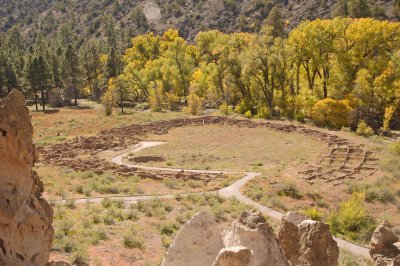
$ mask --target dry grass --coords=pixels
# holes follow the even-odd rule
[[[184,113],[175,112],[157,113],[145,111],[143,112],[137,112],[132,109],[127,109],[125,114],[119,114],[117,110],[110,116],[106,116],[101,104],[96,103],[83,100],[78,107],[67,107],[56,109],[51,109],[44,113],[31,110],[32,122],[34,129],[34,142],[39,145],[58,143],[77,136],[90,135],[97,133],[102,130],[117,127],[121,127],[136,123],[143,123],[155,121],[185,117]]]
[[[122,195],[126,196],[147,195],[179,194],[183,193],[196,192],[212,191],[231,184],[241,177],[240,175],[228,175],[227,178],[214,180],[206,184],[202,182],[194,180],[188,180],[188,181],[172,179],[167,179],[160,181],[149,179],[145,179],[135,176],[124,177],[106,173],[102,175],[98,175],[92,172],[77,172],[67,168],[53,167],[38,164],[36,170],[44,183],[45,189],[44,197],[49,200],[93,197],[104,196],[111,196]]]
[[[279,132],[264,128],[240,128],[232,126],[226,126],[213,125],[209,126],[176,128],[172,130],[166,135],[151,135],[146,138],[149,140],[168,142],[166,144],[141,151],[132,155],[132,157],[143,156],[157,156],[165,158],[165,162],[153,162],[147,163],[147,165],[167,167],[180,167],[190,169],[210,169],[240,171],[259,171],[268,170],[273,166],[277,164],[303,164],[314,161],[322,152],[326,150],[326,145],[316,140],[311,139],[296,133],[292,134]]]
[[[127,207],[118,202],[108,201],[101,204],[89,204],[77,206],[73,210],[67,206],[55,206],[55,241],[53,246],[52,259],[63,258],[71,261],[80,253],[84,254],[84,259],[92,265],[99,263],[103,265],[159,265],[169,244],[181,226],[193,215],[201,210],[208,210],[213,213],[222,229],[227,227],[244,209],[251,209],[234,199],[224,199],[217,196],[207,195],[195,195],[169,200],[160,200],[144,201]],[[273,226],[278,225],[274,222]]]

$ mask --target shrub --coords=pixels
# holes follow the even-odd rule
[[[162,243],[165,248],[169,248],[169,246],[170,246],[172,242],[171,238],[165,235],[162,235]]]
[[[152,111],[156,112],[160,112],[165,103],[165,101],[162,88],[160,87],[158,88],[150,89],[149,98],[149,104]]]
[[[167,223],[159,226],[159,230],[161,235],[166,235],[171,236],[175,231],[179,230],[180,226],[178,223]]]
[[[311,208],[310,208],[304,211],[304,214],[309,217],[313,220],[318,221],[320,221],[322,217],[321,213],[314,207],[313,207]]]
[[[169,110],[174,111],[178,110],[179,104],[179,97],[177,95],[170,93],[167,92],[166,94],[166,98],[168,105]]]
[[[358,125],[356,132],[356,134],[360,136],[369,137],[373,135],[374,133],[373,129],[369,126],[368,125],[365,121],[361,121]]]
[[[249,110],[245,112],[245,116],[247,119],[251,119],[252,115],[251,111]]]
[[[70,209],[74,209],[76,207],[75,204],[75,200],[71,199],[69,199],[65,202],[65,206]]]
[[[349,120],[350,110],[351,112],[350,103],[348,100],[335,100],[331,98],[326,98],[315,103],[312,112],[312,118],[314,123],[318,126],[327,127],[335,129],[339,129],[349,126],[350,121]]]
[[[368,213],[363,204],[363,202],[365,199],[365,194],[361,192],[354,192],[350,200],[341,204],[336,212],[331,213],[329,220],[331,227],[332,233],[347,236],[353,240],[359,240],[363,238],[363,237],[368,238],[374,229],[375,228],[375,224],[372,218]]]
[[[391,145],[391,150],[395,155],[400,156],[400,141],[399,141],[395,142],[395,143]]]
[[[104,106],[105,110],[106,116],[110,116],[112,114],[113,106],[113,102],[114,102],[111,91],[108,90],[104,95],[102,99],[102,102]]]
[[[233,108],[225,103],[224,103],[220,105],[219,110],[222,114],[226,115],[230,115],[233,111]]]
[[[301,123],[305,123],[305,118],[304,114],[300,113],[297,113],[295,116],[295,120]]]
[[[260,107],[256,116],[257,118],[270,119],[271,119],[272,115],[272,111],[267,107]]]
[[[89,257],[86,251],[82,249],[79,249],[71,255],[71,262],[75,265],[87,265],[88,261],[89,261]]]
[[[278,195],[283,196],[287,196],[295,199],[299,199],[303,198],[303,195],[302,195],[294,184],[290,184],[284,183],[278,190]]]
[[[194,115],[200,114],[202,111],[203,105],[203,101],[196,93],[192,92],[191,92],[187,98],[188,106],[184,108],[184,111],[189,114]]]
[[[395,110],[396,109],[394,105],[392,105],[390,106],[385,108],[384,120],[383,125],[383,133],[386,134],[390,132],[390,123],[393,117]]]
[[[142,238],[136,236],[131,232],[126,234],[125,234],[123,239],[123,243],[126,248],[138,248],[142,250],[144,249],[144,242]]]
[[[248,111],[253,112],[254,110],[254,105],[252,101],[248,99],[242,99],[239,104],[235,107],[235,112],[242,114],[244,114]]]

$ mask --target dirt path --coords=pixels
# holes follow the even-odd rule
[[[240,190],[246,183],[260,174],[261,173],[250,172],[246,172],[244,177],[235,182],[229,186],[214,192],[205,192],[208,193],[217,194],[224,197],[236,197],[240,202],[254,207],[264,214],[275,219],[280,220],[284,214],[256,202],[242,194]],[[236,172],[232,172],[213,170],[190,170],[179,168],[150,167],[137,164],[130,164],[123,162],[123,158],[130,153],[134,153],[152,147],[165,144],[165,142],[139,142],[132,150],[116,156],[111,159],[113,163],[146,170],[162,171],[185,172],[210,174],[221,173],[238,173]],[[369,250],[366,248],[339,238],[335,238],[339,247],[347,250],[357,256],[360,256],[368,258],[370,257]],[[157,198],[169,199],[174,197],[177,195],[154,195],[152,196],[137,196],[129,197],[123,196],[111,197],[111,199],[120,199],[127,203],[133,203],[142,200],[149,200]],[[97,198],[83,198],[75,200],[75,204],[83,204],[87,202],[95,203],[99,203],[103,200],[102,196]],[[57,201],[53,201],[53,203],[64,203],[68,200],[59,200]],[[192,193],[180,194],[182,195],[195,194],[200,194],[204,192]]]

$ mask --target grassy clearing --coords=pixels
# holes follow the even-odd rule
[[[326,145],[318,141],[306,137],[299,134],[292,134],[279,132],[264,128],[239,128],[232,126],[212,126],[175,128],[165,135],[151,135],[147,137],[148,140],[157,141],[163,141],[167,142],[166,144],[150,148],[131,155],[130,157],[147,156],[155,156],[164,158],[165,162],[150,162],[145,164],[148,165],[166,167],[180,167],[190,169],[200,169],[207,170],[211,169],[241,171],[262,171],[270,169],[271,165],[287,163],[298,164],[304,164],[308,162],[312,162],[326,149]]]
[[[243,190],[246,195],[262,204],[284,212],[290,210],[296,210],[325,221],[332,221],[332,214],[339,216],[340,205],[350,200],[353,193],[363,193],[364,202],[362,204],[366,211],[366,219],[360,224],[353,224],[350,220],[361,220],[355,216],[349,220],[341,216],[341,225],[336,227],[336,234],[340,236],[363,244],[368,243],[375,224],[383,220],[387,220],[400,227],[400,176],[399,172],[400,166],[400,157],[393,153],[391,142],[379,137],[374,137],[367,139],[356,136],[350,133],[337,132],[355,143],[364,145],[368,150],[373,151],[380,160],[379,170],[376,174],[362,180],[348,180],[335,187],[327,183],[321,182],[311,185],[298,177],[298,168],[283,164],[274,166],[270,172],[258,177],[247,183]],[[350,218],[357,213],[344,213]],[[371,219],[367,217],[369,214]]]
[[[65,257],[71,262],[81,261],[92,264],[98,263],[120,265],[130,264],[151,265],[158,265],[177,232],[186,221],[200,210],[208,210],[215,215],[220,226],[224,228],[237,218],[242,211],[250,208],[233,199],[224,199],[214,195],[199,194],[168,200],[155,199],[148,201],[143,201],[127,206],[119,201],[104,199],[101,204],[85,204],[72,208],[66,205],[58,205],[54,207],[55,213],[54,218],[55,238],[53,248],[52,257]],[[104,256],[107,252],[112,252],[113,256]]]
[[[79,172],[66,168],[53,167],[42,165],[38,165],[36,169],[45,186],[45,197],[50,200],[70,198],[81,198],[101,196],[126,195],[151,195],[174,194],[194,192],[212,191],[229,185],[242,177],[240,174],[229,175],[225,178],[212,180],[206,184],[200,181],[190,180],[165,179],[160,181],[149,179],[145,179],[135,176],[124,177],[106,173],[102,175],[98,175],[91,171],[83,172]]]
[[[56,109],[50,109],[45,113],[31,110],[32,120],[32,124],[34,128],[34,143],[39,146],[47,144],[52,144],[65,141],[76,136],[91,135],[97,133],[102,130],[117,127],[127,126],[134,123],[142,123],[186,117],[186,114],[179,112],[172,112],[158,113],[143,111],[137,111],[127,108],[125,114],[120,114],[116,112],[109,116],[105,116],[103,105],[93,102],[82,100],[78,107],[67,107]]]

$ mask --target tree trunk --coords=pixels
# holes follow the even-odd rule
[[[45,111],[45,98],[44,91],[45,90],[41,89],[42,104],[42,109],[44,113]]]
[[[75,84],[73,88],[74,92],[74,103],[76,107],[77,105],[77,101],[78,93],[76,87],[76,86]]]
[[[38,112],[39,111],[38,107],[38,103],[37,96],[36,92],[34,92],[34,96],[36,111]]]

